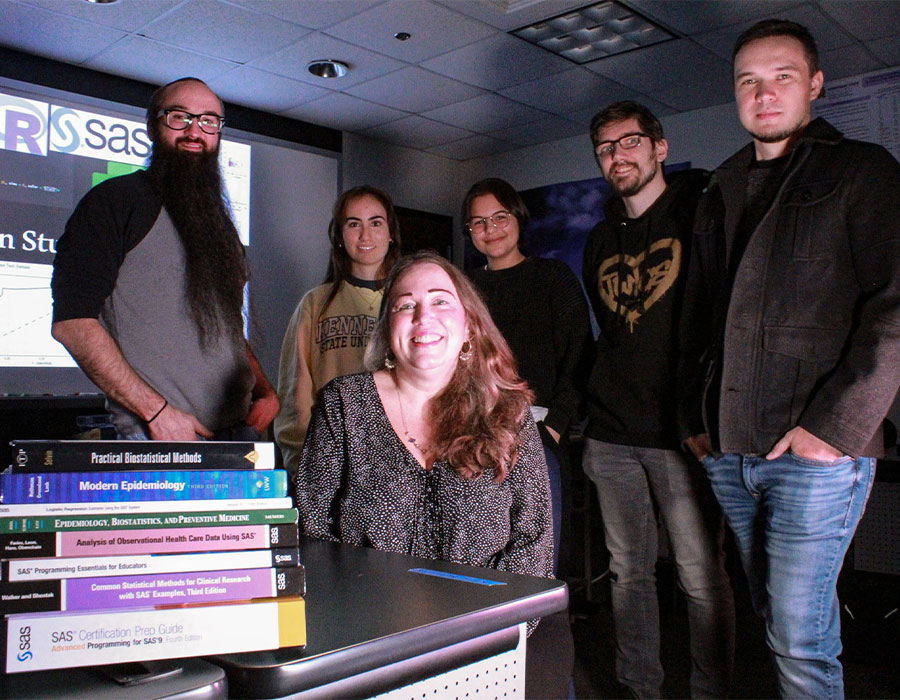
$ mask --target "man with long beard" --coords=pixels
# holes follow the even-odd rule
[[[735,537],[755,609],[766,618],[767,642],[773,654],[779,694],[783,697],[843,698],[839,606],[835,583],[872,486],[876,459],[883,454],[882,422],[900,386],[900,165],[883,147],[848,139],[823,119],[811,119],[811,104],[824,89],[816,42],[805,27],[786,20],[764,20],[740,34],[733,49],[733,84],[739,120],[754,140],[721,165],[698,205],[683,319],[684,328],[682,436],[704,466]]]
[[[153,148],[149,170],[105,181],[89,191],[74,211],[59,242],[52,283],[54,305],[52,335],[67,348],[86,374],[104,391],[119,435],[124,438],[164,440],[225,439],[253,439],[265,430],[278,411],[278,399],[243,336],[243,290],[248,277],[244,251],[229,214],[218,163],[219,139],[224,120],[222,102],[201,80],[184,77],[155,91],[147,111],[147,129]]]
[[[658,517],[666,528],[681,587],[686,595],[690,628],[692,697],[727,697],[733,655],[734,633],[733,598],[721,548],[722,518],[701,465],[680,452],[675,396],[678,318],[695,205],[709,175],[696,169],[670,174],[668,183],[661,167],[669,151],[660,122],[645,106],[630,101],[610,104],[592,119],[591,132],[596,160],[614,195],[606,204],[606,217],[591,233],[585,248],[583,278],[601,331],[588,390],[588,413],[583,468],[596,485],[610,562],[611,593],[616,639],[616,674],[624,693],[637,698],[659,697],[663,678],[655,575]]]

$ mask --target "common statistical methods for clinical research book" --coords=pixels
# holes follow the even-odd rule
[[[294,508],[218,512],[220,511],[170,513],[144,513],[26,516],[0,516],[0,533],[5,534],[68,532],[157,528],[162,529],[189,527],[209,527],[229,525],[297,525],[299,512]]]
[[[159,574],[198,571],[278,567],[287,568],[300,566],[300,556],[299,547],[287,548],[225,552],[210,552],[186,554],[130,555],[100,557],[43,558],[0,560],[0,581],[32,581],[144,574]]]
[[[273,469],[275,465],[274,442],[240,442],[206,441],[179,442],[121,440],[11,440],[11,469],[16,472],[41,472],[146,469],[158,468],[175,469]]]
[[[73,503],[56,503],[0,504],[0,516],[17,518],[26,517],[109,515],[139,515],[148,513],[230,512],[271,509],[288,509],[294,506],[291,498],[224,499],[176,500],[164,501],[120,501]]]
[[[173,471],[119,472],[75,472],[24,474],[8,473],[0,474],[0,502],[6,504],[141,501],[254,498],[281,498],[287,496],[287,474],[284,470],[254,471],[241,470],[189,471]]]
[[[305,594],[305,569],[301,567],[289,568],[263,568],[147,575],[18,582],[0,582],[0,615],[35,612],[66,611],[96,611],[143,606],[166,606],[192,604],[208,604],[300,595]]]
[[[84,612],[30,613],[7,616],[0,631],[5,644],[6,671],[10,673],[243,652],[302,646],[306,643],[305,608],[303,598],[297,597],[233,604],[207,605],[161,609],[143,607],[99,613]]]
[[[126,554],[180,553],[210,551],[249,550],[266,548],[298,546],[298,528],[296,524],[284,525],[242,525],[215,527],[196,527],[164,529],[40,533],[0,534],[0,558],[102,556]]]

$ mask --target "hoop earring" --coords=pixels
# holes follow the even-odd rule
[[[396,365],[395,361],[389,354],[385,356],[384,363],[385,368],[389,371],[395,370]]]
[[[468,339],[462,344],[459,355],[459,360],[465,362],[471,359],[473,352],[471,343]]]

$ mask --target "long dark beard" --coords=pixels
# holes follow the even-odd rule
[[[243,336],[243,291],[248,275],[243,247],[229,214],[216,152],[188,153],[156,142],[149,172],[184,246],[187,279],[186,294],[191,315],[197,325],[202,345],[224,332],[236,340]]]

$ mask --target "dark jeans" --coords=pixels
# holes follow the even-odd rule
[[[727,697],[734,654],[734,605],[732,589],[724,567],[722,516],[700,464],[689,462],[679,451],[618,445],[586,438],[583,462],[584,471],[596,485],[607,545],[610,554],[611,592],[616,640],[616,671],[619,682],[640,697],[660,697],[663,674],[659,652],[660,643],[658,602],[655,583],[655,569],[658,553],[656,509],[666,529],[672,548],[680,587],[686,597],[690,630],[691,692],[693,697]]]

